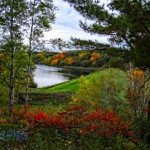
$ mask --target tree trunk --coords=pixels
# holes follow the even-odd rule
[[[10,99],[10,117],[12,115],[12,111],[14,102],[14,46],[11,50],[11,59],[10,72],[10,91],[9,95]]]
[[[29,39],[29,43],[28,58],[28,62],[27,71],[27,75],[26,90],[26,97],[25,104],[29,103],[28,102],[28,95],[29,85],[29,81],[31,73],[31,61],[32,47],[33,33],[34,20],[35,8],[35,0],[34,0],[33,13],[31,21],[30,35]]]
[[[28,93],[29,87],[30,73],[30,65],[31,63],[30,62],[31,58],[30,49],[28,53],[28,58],[27,71],[27,75],[26,88],[26,97],[25,104],[29,103],[28,102],[28,95],[29,91]]]

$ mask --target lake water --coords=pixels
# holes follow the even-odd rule
[[[68,81],[79,76],[88,74],[92,71],[85,70],[87,71],[83,70],[75,69],[70,69],[55,67],[43,65],[36,65],[36,68],[34,72],[34,80],[37,84],[39,88],[48,86],[53,85],[64,82]]]

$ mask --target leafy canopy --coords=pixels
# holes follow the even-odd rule
[[[150,1],[148,0],[111,0],[106,7],[102,4],[101,5],[101,0],[97,1],[89,0],[63,0],[70,3],[81,15],[87,19],[91,20],[93,23],[90,24],[86,22],[80,21],[80,26],[84,31],[92,34],[96,34],[102,36],[106,35],[109,36],[109,41],[114,45],[124,46],[125,47],[131,51],[130,55],[132,55],[132,57],[137,65],[145,67],[150,67],[150,63],[148,60],[150,57],[150,50],[149,52],[150,46]],[[77,44],[77,38],[75,41],[78,46],[81,45],[79,42]],[[86,45],[90,44],[92,43],[87,41]],[[99,44],[98,47],[96,48],[99,48]],[[73,42],[74,44],[74,39]]]

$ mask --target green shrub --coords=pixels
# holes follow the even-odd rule
[[[94,76],[93,77],[92,79],[88,81],[81,77],[80,82],[80,87],[79,91],[75,95],[73,100],[78,102],[80,103],[84,103],[89,104],[94,106],[96,105],[97,106],[98,105],[103,108],[109,108],[117,112],[123,111],[123,112],[130,108],[127,100],[126,97],[126,93],[129,86],[129,84],[126,73],[118,69],[115,69],[111,68],[100,72]]]

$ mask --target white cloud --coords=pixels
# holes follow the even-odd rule
[[[66,41],[68,41],[72,35],[72,37],[74,37],[84,39],[90,39],[95,40],[95,39],[103,43],[108,43],[107,38],[106,36],[102,37],[94,35],[91,36],[89,33],[85,33],[79,26],[79,20],[85,20],[77,11],[66,2],[65,2],[62,0],[54,0],[54,5],[59,9],[56,13],[56,19],[55,24],[52,25],[52,30],[49,32],[45,33],[45,38],[48,39],[61,38]],[[106,2],[109,0],[103,0],[100,2]]]

